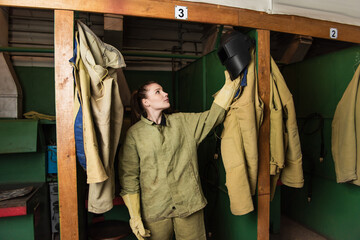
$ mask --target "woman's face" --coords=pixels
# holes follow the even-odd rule
[[[147,91],[146,94],[147,99],[142,99],[144,107],[149,110],[151,109],[154,110],[163,110],[169,108],[170,106],[168,95],[167,93],[163,91],[163,89],[160,85],[156,83],[153,83],[146,86]]]

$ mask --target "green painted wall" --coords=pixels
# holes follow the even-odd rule
[[[11,239],[15,240],[19,239],[26,240],[33,240],[35,236],[34,233],[34,227],[33,229],[34,221],[34,217],[31,213],[31,215],[19,216],[14,217],[0,218],[0,239]]]
[[[353,75],[360,61],[360,46],[321,56],[296,64],[284,67],[283,74],[294,97],[295,104],[298,120],[303,157],[303,162],[305,178],[305,184],[303,189],[293,189],[282,186],[282,208],[285,213],[294,219],[330,239],[343,240],[351,240],[360,239],[359,217],[360,213],[360,187],[348,183],[342,184],[336,183],[334,165],[331,153],[331,124],[336,107]],[[324,134],[325,158],[323,162],[319,162],[320,144],[320,136],[319,131],[313,135],[306,135],[305,132],[310,132],[317,128],[318,119],[313,119],[303,129],[304,118],[309,114],[314,112],[320,113],[324,118]],[[308,202],[308,189],[312,187],[312,199]]]
[[[23,93],[23,113],[30,111],[36,111],[44,114],[55,115],[55,95],[54,68],[36,67],[31,67],[15,66],[14,68],[21,85]]]
[[[257,235],[257,210],[244,216],[235,216],[231,214],[229,199],[225,183],[225,172],[221,157],[214,160],[214,155],[216,147],[216,137],[214,133],[210,133],[209,135],[199,147],[198,153],[199,157],[199,167],[204,193],[208,201],[208,205],[205,209],[205,219],[207,230],[211,232],[213,239],[221,239],[234,240],[245,239],[247,240],[256,239]],[[199,112],[209,109],[212,103],[213,99],[212,95],[218,91],[223,85],[225,81],[224,74],[224,68],[218,59],[216,52],[212,52],[177,72],[177,79],[178,105],[180,111],[189,112]],[[221,125],[216,130],[219,136],[221,132]]]
[[[49,115],[55,115],[55,89],[54,68],[44,67],[36,67],[14,66],[15,71],[20,83],[22,89],[23,95],[23,113],[31,111],[35,111],[41,113]],[[42,126],[45,136],[47,145],[56,145],[56,124],[47,124]]]
[[[198,112],[204,110],[203,100],[204,94],[203,69],[203,63],[206,57],[204,57],[189,65],[177,72],[177,89],[178,109],[179,111],[194,112]]]
[[[0,136],[0,154],[12,153],[35,152],[38,150],[38,121],[30,119],[12,119],[4,120],[0,119],[0,132],[2,133]]]
[[[141,85],[148,81],[154,81],[158,82],[169,95],[170,102],[173,103],[174,95],[173,91],[173,87],[172,72],[166,71],[134,71],[124,70],[124,74],[125,76],[131,92],[138,89]]]
[[[34,182],[45,182],[46,178],[45,157],[45,152],[39,152],[37,153],[33,153],[11,154],[0,154],[0,160],[1,164],[0,171],[0,184],[11,183]]]

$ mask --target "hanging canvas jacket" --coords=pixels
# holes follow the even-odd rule
[[[123,106],[120,97],[116,69],[125,66],[121,53],[115,48],[103,42],[82,22],[78,21],[77,25],[79,33],[78,52],[75,67],[77,71],[75,75],[77,95],[75,97],[75,107],[81,105],[83,125],[83,133],[84,149],[86,160],[87,182],[89,184],[88,207],[88,211],[96,213],[102,213],[108,211],[113,207],[114,190],[114,160],[120,135],[123,116]]]
[[[271,186],[271,199],[274,195],[278,179],[285,185],[291,187],[299,188],[303,187],[304,182],[303,178],[302,161],[302,156],[299,136],[296,117],[295,108],[292,96],[281,73],[272,57],[271,60],[270,93],[270,101],[269,105],[270,109],[270,164]]]
[[[336,178],[338,183],[351,182],[356,185],[360,186],[360,132],[359,128],[360,124],[360,89],[359,85],[360,81],[360,65],[359,65],[351,81],[345,91],[340,101],[337,106],[332,123],[332,153],[335,166]]]
[[[262,122],[263,108],[263,103],[258,95],[258,85],[257,80],[255,51],[253,50],[247,72],[247,86],[243,87],[239,96],[231,105],[224,122],[224,128],[222,133],[221,148],[222,157],[226,173],[226,184],[230,201],[231,212],[235,215],[244,215],[254,210],[252,197],[255,193],[257,179],[258,163],[258,134],[260,126]]]

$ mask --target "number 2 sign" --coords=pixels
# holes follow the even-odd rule
[[[188,18],[188,13],[187,9],[188,11],[187,7],[183,6],[177,6],[176,4],[175,9],[175,17],[176,19],[180,19],[187,20]]]
[[[338,37],[338,32],[337,28],[330,28],[330,38],[335,39],[339,38]]]

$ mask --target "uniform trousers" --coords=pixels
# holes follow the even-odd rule
[[[150,240],[172,240],[175,232],[175,240],[206,240],[206,236],[204,220],[204,214],[202,210],[196,212],[189,216],[181,218],[181,217],[168,218],[166,219],[154,222],[147,222],[145,219],[144,222],[145,228],[151,230],[151,237],[145,239]]]

